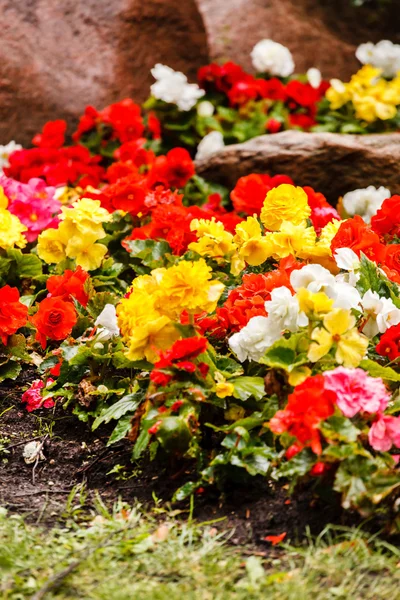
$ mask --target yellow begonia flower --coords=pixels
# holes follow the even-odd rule
[[[190,243],[188,248],[202,256],[206,256],[218,260],[229,258],[236,250],[236,246],[233,242],[233,235],[225,230],[224,225],[220,222],[216,222],[214,216],[212,220],[198,219],[192,219],[190,226],[191,231],[196,231],[198,241]]]
[[[76,265],[81,267],[87,271],[90,271],[99,268],[105,255],[107,252],[107,247],[102,244],[89,242],[82,236],[74,236],[68,243],[66,247],[66,255],[70,258],[75,259]]]
[[[232,396],[234,392],[234,388],[233,384],[225,381],[226,382],[220,382],[216,384],[216,393],[217,397],[222,398],[222,399],[229,396]]]
[[[330,298],[323,292],[312,293],[308,290],[304,288],[300,288],[297,292],[296,297],[299,303],[300,311],[305,313],[308,315],[312,313],[320,314],[328,312],[332,310],[334,301]]]
[[[9,212],[6,208],[0,208],[0,247],[4,249],[10,248],[14,246],[21,248],[25,247],[27,241],[22,232],[27,231],[27,227],[22,224],[18,218],[18,217]]]
[[[85,235],[94,235],[98,240],[105,236],[102,223],[107,222],[112,218],[106,209],[102,208],[100,201],[84,198],[73,203],[73,208],[62,207],[61,219],[65,221],[69,221],[75,225],[79,231],[81,233]]]
[[[173,319],[178,319],[183,311],[193,314],[204,311],[211,312],[215,309],[224,287],[222,283],[211,279],[212,273],[211,269],[206,263],[203,258],[197,261],[182,261],[175,265],[167,269],[163,269],[158,281],[159,287],[159,295],[156,301],[156,308],[168,316]]]
[[[0,208],[6,209],[8,205],[8,199],[4,192],[4,189],[1,185],[0,187]]]
[[[268,244],[268,256],[278,259],[284,258],[290,255],[302,258],[308,257],[312,254],[316,241],[316,234],[313,227],[306,227],[305,221],[298,225],[288,222],[282,222],[279,232],[268,233],[264,236]]]
[[[50,228],[44,231],[39,235],[37,247],[38,256],[44,261],[49,264],[54,263],[59,263],[67,257],[65,252],[66,246],[60,239],[58,230]]]
[[[159,350],[168,349],[180,336],[179,332],[168,317],[162,314],[154,308],[154,297],[148,294],[137,285],[135,289],[131,288],[128,298],[123,298],[117,307],[118,324],[122,335],[128,347],[127,357],[132,361],[145,359],[151,362],[159,360]],[[137,277],[136,281],[146,278],[146,285],[149,281],[149,276]]]
[[[368,346],[368,339],[355,328],[356,321],[349,311],[342,309],[335,309],[324,317],[323,322],[324,328],[317,327],[312,333],[311,337],[314,341],[310,346],[308,353],[308,358],[314,363],[330,352],[331,348],[335,348],[335,360],[346,367],[357,367],[360,363],[364,356]]]
[[[357,118],[368,123],[374,123],[377,119],[386,120],[394,118],[397,113],[397,108],[400,103],[400,83],[397,76],[393,81],[388,81],[381,76],[382,71],[370,65],[364,65],[357,73],[352,76],[350,82],[344,83],[338,80],[331,80],[331,86],[326,93],[326,97],[330,103],[331,109],[336,110],[349,102],[353,104]]]
[[[258,221],[255,217],[248,217],[247,220],[237,225],[235,231],[236,233],[233,239],[236,244],[239,248],[238,254],[241,260],[252,266],[258,266],[260,265],[271,256],[270,251],[270,245],[264,235],[262,237],[261,227]]]
[[[261,212],[260,218],[265,228],[271,231],[278,231],[284,221],[289,222],[295,225],[298,225],[307,219],[311,214],[311,209],[308,203],[308,199],[307,195],[303,189],[289,184],[283,184],[272,189],[267,194]]]
[[[217,397],[222,398],[228,397],[233,395],[235,390],[234,385],[231,383],[227,382],[225,377],[221,373],[217,372],[215,374],[216,385],[215,388]]]

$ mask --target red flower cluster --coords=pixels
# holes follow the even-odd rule
[[[376,347],[376,352],[382,356],[388,357],[391,361],[397,359],[400,355],[400,325],[396,325],[389,328],[381,337],[379,342]]]
[[[52,147],[45,147],[41,146],[37,148],[17,150],[12,153],[9,158],[10,166],[4,168],[5,175],[24,183],[33,178],[43,178],[48,185],[56,186],[61,185],[78,185],[82,187],[90,186],[97,187],[104,176],[104,168],[100,166],[101,156],[91,156],[89,150],[81,146],[74,146],[58,148]],[[44,138],[45,141],[40,143],[47,143],[48,138]]]
[[[192,361],[207,350],[207,338],[195,336],[176,341],[170,349],[160,354],[160,360],[154,364],[154,368],[149,378],[157,385],[167,385],[171,380],[173,376],[169,372],[165,372],[165,370],[169,371],[175,369],[189,373],[194,373],[197,369],[202,377],[206,376],[209,368],[207,364],[203,363],[196,364]]]
[[[149,212],[149,208],[154,202],[154,194],[167,189],[167,197],[171,188],[182,188],[195,173],[194,164],[187,150],[180,148],[176,148],[163,155],[153,159],[151,155],[141,157],[151,160],[151,164],[144,163],[151,167],[147,174],[142,174],[132,160],[113,164],[112,178],[114,182],[105,188],[99,197],[104,207],[111,212],[115,210],[124,210],[134,216],[146,216]],[[127,150],[123,146],[118,150],[126,157]],[[125,168],[130,173],[121,177],[124,173]]]
[[[269,423],[270,428],[274,433],[279,434],[287,432],[298,440],[293,451],[288,453],[290,457],[305,447],[310,447],[316,455],[320,455],[322,451],[321,442],[321,435],[319,429],[320,422],[334,414],[336,396],[334,392],[327,390],[324,386],[325,380],[322,374],[317,376],[307,378],[302,384],[298,385],[288,399],[288,403],[285,409],[278,411]]]
[[[220,65],[213,63],[200,68],[198,72],[198,84],[209,93],[216,92],[225,94],[231,106],[236,107],[245,106],[249,101],[267,100],[284,102],[289,111],[289,122],[292,127],[299,127],[303,129],[308,129],[316,124],[317,104],[323,97],[329,86],[329,82],[322,82],[318,88],[314,88],[309,84],[296,80],[292,80],[285,84],[278,78],[265,79],[256,77],[246,72],[237,64],[230,62]],[[277,127],[267,120],[265,128],[272,133],[280,130],[281,126]]]
[[[44,126],[41,133],[35,135],[32,141],[33,145],[42,148],[59,148],[64,145],[67,126],[66,122],[64,120],[48,121]]]
[[[100,135],[108,140],[116,140],[122,144],[128,142],[136,140],[143,137],[146,128],[144,120],[142,116],[140,106],[129,98],[110,105],[99,111],[91,106],[87,106],[83,115],[80,119],[77,130],[72,136],[75,142],[81,141],[83,137],[89,135],[92,131],[97,130]],[[148,130],[155,138],[159,136],[159,124],[154,115],[151,115],[148,125]]]
[[[209,220],[213,217],[218,221],[222,222],[227,230],[233,232],[235,227],[242,219],[234,213],[228,213],[219,204],[221,199],[219,195],[210,196],[208,203],[202,207],[194,206],[185,207],[182,203],[182,196],[177,193],[159,187],[146,195],[141,208],[142,215],[152,215],[149,223],[133,229],[132,234],[125,240],[142,239],[167,240],[174,255],[182,255],[187,249],[190,243],[196,241],[197,237],[195,233],[191,231],[190,226],[192,220],[201,218]]]
[[[332,255],[339,248],[350,248],[359,256],[362,251],[367,257],[376,262],[383,262],[386,248],[380,241],[378,234],[373,231],[363,220],[358,214],[354,218],[343,221],[338,231],[332,241],[331,245]]]
[[[28,318],[28,307],[21,303],[18,289],[6,285],[0,289],[0,338],[3,344],[7,346],[8,337],[16,333],[18,329],[26,325]]]
[[[30,319],[37,330],[35,339],[40,342],[43,349],[46,349],[47,338],[54,340],[63,340],[71,333],[73,328],[77,321],[77,316],[76,311],[72,302],[63,300],[61,297],[48,297],[40,302],[38,310]]]
[[[89,296],[85,285],[89,278],[89,274],[79,266],[78,266],[75,271],[67,270],[61,275],[54,275],[49,277],[46,284],[47,289],[49,292],[49,297],[59,297],[67,301],[73,299],[77,300],[82,306],[86,307],[89,299]]]

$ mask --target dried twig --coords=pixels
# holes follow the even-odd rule
[[[46,441],[50,434],[46,434],[41,443],[38,447],[37,450],[37,454],[36,458],[35,463],[32,470],[32,481],[33,485],[35,485],[35,481],[36,469],[39,462],[41,453],[43,448]]]

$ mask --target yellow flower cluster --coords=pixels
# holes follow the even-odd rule
[[[389,82],[381,76],[382,71],[369,65],[365,65],[351,78],[350,82],[345,83],[337,79],[331,80],[331,86],[326,93],[326,97],[329,101],[331,110],[338,110],[350,101],[353,104],[357,118],[371,124],[378,119],[385,120],[391,119],[395,117],[397,113],[397,108],[400,104],[400,75]]]
[[[145,358],[152,363],[158,359],[160,350],[170,347],[174,341],[180,337],[178,329],[174,327],[174,322],[178,321],[184,310],[191,315],[205,311],[210,313],[215,309],[224,287],[222,283],[211,279],[212,272],[204,260],[193,261],[182,261],[168,269],[164,268],[153,270],[150,275],[140,276],[134,280],[128,297],[122,299],[117,308],[118,323],[123,337],[128,346],[128,358],[133,361]]]
[[[324,227],[318,239],[313,227],[309,225],[307,219],[311,213],[306,194],[302,188],[284,184],[268,191],[261,213],[261,221],[268,231],[264,234],[257,217],[251,217],[236,226],[234,236],[225,230],[222,224],[214,221],[192,220],[191,229],[197,232],[198,241],[190,244],[189,248],[202,256],[216,259],[220,262],[231,261],[231,271],[235,276],[248,265],[259,266],[269,258],[280,259],[292,255],[305,260],[311,259],[315,262],[323,262],[331,257],[330,244],[340,225],[339,221],[335,220]]]
[[[22,248],[26,245],[27,241],[23,234],[27,229],[16,216],[11,213],[4,207],[0,204],[0,248],[6,249],[15,246]]]
[[[37,248],[39,257],[47,263],[57,263],[67,258],[74,259],[77,265],[88,271],[99,268],[107,251],[107,246],[96,242],[106,236],[102,224],[110,220],[111,216],[100,204],[98,200],[84,198],[73,203],[72,208],[62,207],[61,222],[57,229],[47,229],[39,235]]]

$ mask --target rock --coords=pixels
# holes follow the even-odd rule
[[[156,62],[163,62],[195,79],[198,67],[208,62],[207,39],[203,22],[194,0],[76,0],[13,0],[0,0],[2,19],[2,58],[0,64],[0,145],[12,139],[27,144],[48,119],[66,118],[72,129],[87,103],[100,107],[129,96],[141,102],[149,95],[149,86],[152,82],[150,70]]]
[[[232,145],[204,160],[196,162],[196,170],[198,174],[210,180],[233,188],[238,178],[251,173],[284,174],[288,175],[300,186],[308,185],[323,193],[331,203],[335,205],[339,197],[349,191],[371,185],[388,187],[393,194],[400,193],[400,134],[350,135],[327,133],[306,133],[294,130],[271,135],[260,136],[242,144]]]
[[[363,42],[384,39],[400,42],[400,13],[398,3],[394,0],[386,5],[368,2],[362,7],[351,6],[351,0],[231,0],[223,2],[216,0],[198,0],[198,4],[203,15],[209,39],[211,57],[220,60],[233,60],[247,68],[251,68],[250,50],[261,38],[269,38],[288,46],[294,56],[297,72],[304,72],[311,67],[318,67],[326,78],[338,77],[347,78],[360,66],[354,55],[357,45]]]

